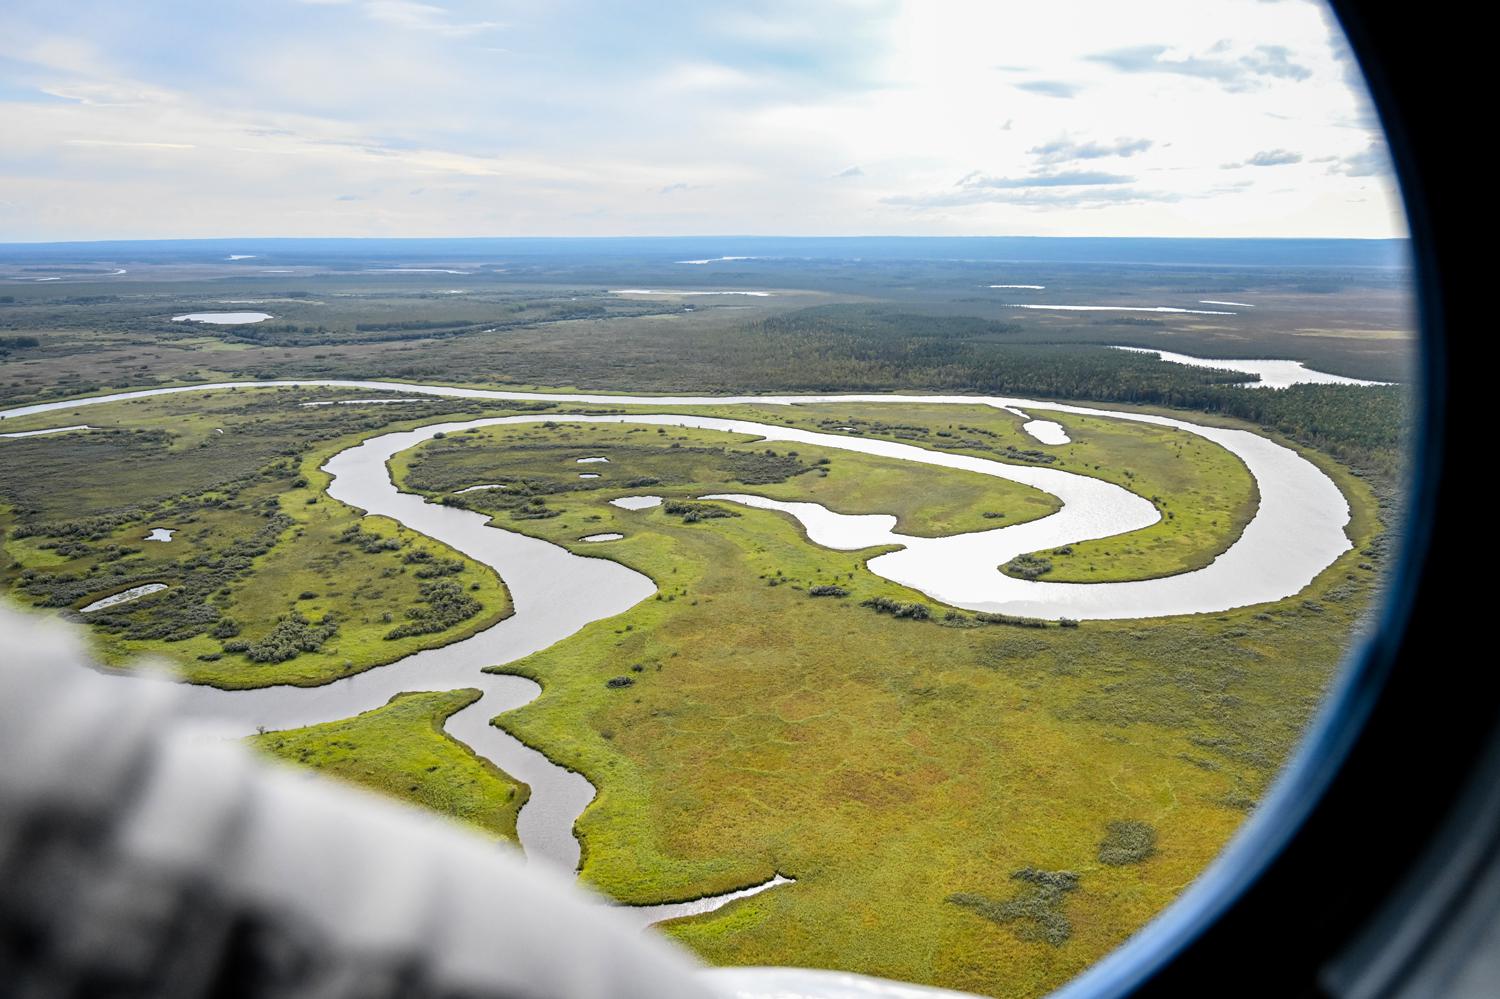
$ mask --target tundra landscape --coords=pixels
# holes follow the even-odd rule
[[[998,995],[1043,995],[1102,957],[1170,903],[1220,851],[1273,782],[1368,621],[1397,541],[1414,361],[1412,305],[1401,241],[708,239],[604,240],[250,240],[0,246],[0,586],[13,603],[84,627],[119,684],[144,662],[168,663],[186,685],[187,710],[226,721],[263,754],[447,815],[505,848],[565,870],[712,963],[827,967]]]

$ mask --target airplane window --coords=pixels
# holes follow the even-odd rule
[[[30,994],[992,996],[1090,995],[1104,975],[1247,879],[1277,823],[1312,805],[1358,722],[1359,661],[1396,633],[1426,407],[1416,256],[1389,143],[1344,28],[1323,2],[593,4],[312,0],[217,6],[12,3],[0,16],[0,632],[0,885],[0,973]]]

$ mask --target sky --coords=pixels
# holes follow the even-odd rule
[[[787,0],[618,2],[474,0],[183,0],[5,0],[0,22],[0,241],[263,236],[932,235],[1266,236],[1389,237],[1407,232],[1380,128],[1341,32],[1321,2],[1306,0],[972,0]]]

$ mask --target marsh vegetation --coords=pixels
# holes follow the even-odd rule
[[[372,274],[348,263],[287,275],[193,277],[134,265],[129,283],[18,284],[0,297],[0,391],[5,407],[103,390],[229,378],[344,377],[647,392],[973,392],[1191,412],[1189,419],[1251,430],[1308,450],[1349,499],[1353,549],[1292,598],[1196,618],[1085,622],[957,611],[870,573],[866,552],[819,548],[784,514],[701,499],[722,492],[818,503],[843,514],[894,514],[900,532],[930,538],[1028,523],[1058,510],[1055,498],[1010,481],[814,446],[769,445],[744,435],[633,425],[534,424],[446,434],[390,462],[402,488],[493,517],[494,524],[645,572],[657,596],[502,669],[538,679],[546,695],[494,723],[594,783],[599,795],[578,822],[585,880],[627,903],[727,892],[783,873],[797,880],[666,929],[710,962],[838,967],[999,995],[1042,995],[1096,961],[1177,896],[1234,833],[1296,743],[1387,572],[1409,402],[1401,387],[1299,386],[1276,392],[1235,388],[1224,373],[1172,365],[1104,345],[1161,346],[1206,356],[1292,357],[1343,375],[1401,381],[1411,372],[1403,284],[1381,268],[1030,265],[1021,279],[1078,296],[1165,301],[1254,297],[1263,307],[1241,317],[1137,317],[1008,311],[990,288],[996,265],[967,260],[715,262],[715,286],[776,288],[775,296],[690,299],[608,295],[608,287],[687,287],[670,260],[531,259],[521,252],[506,272],[463,265],[466,294],[451,295],[418,274]],[[378,433],[446,420],[549,410],[549,405],[421,398],[375,406],[354,391],[259,389],[165,397],[90,408],[92,432],[0,441],[0,587],[42,612],[61,615],[148,583],[166,588],[82,617],[113,663],[146,652],[174,661],[189,679],[231,688],[323,683],[474,633],[510,613],[502,580],[455,550],[329,498],[327,456]],[[1150,501],[1161,520],[1143,531],[1022,554],[1003,571],[1053,582],[1110,582],[1173,575],[1208,564],[1237,538],[1260,500],[1246,468],[1222,447],[1169,428],[1068,414],[1069,443],[1040,447],[1017,414],[988,407],[843,402],[798,407],[714,406],[694,411],[882,440],[1101,478]],[[529,789],[471,753],[441,728],[476,691],[409,693],[358,717],[255,737],[260,749],[511,838]],[[171,316],[257,299],[276,318],[239,327],[173,323]],[[67,410],[3,422],[6,432],[83,423]],[[144,543],[148,528],[172,527],[169,544]],[[625,404],[571,410],[631,413]]]
[[[1351,530],[1358,546],[1297,598],[1207,618],[1053,624],[999,615],[954,614],[867,572],[862,554],[811,547],[787,517],[750,508],[705,530],[668,512],[668,505],[732,486],[702,431],[558,423],[493,428],[429,443],[392,461],[398,484],[493,481],[569,483],[547,497],[557,517],[516,523],[496,504],[497,523],[570,546],[580,525],[627,534],[608,554],[658,581],[658,597],[505,669],[538,679],[550,695],[495,722],[590,778],[600,795],[579,821],[585,878],[620,899],[644,902],[755,883],[782,870],[798,883],[739,902],[722,916],[673,924],[669,931],[713,961],[756,964],[785,958],[995,993],[1042,992],[1098,958],[1169,901],[1223,845],[1294,745],[1379,577],[1374,495],[1353,476],[1339,478],[1357,512]],[[869,474],[843,475],[857,455],[835,452],[823,475],[796,475],[787,490],[824,490],[819,501],[854,509]],[[1155,463],[1192,465],[1171,439],[1144,431],[1129,470],[1139,480]],[[655,508],[625,511],[609,503],[624,483],[649,473],[666,502]],[[578,453],[608,453],[613,461],[599,484],[577,489],[566,468]],[[918,509],[962,496],[962,482],[923,468]],[[856,939],[804,933],[804,928],[854,918],[864,927]],[[981,493],[948,518],[986,526],[990,498]],[[916,410],[906,426],[945,431],[953,415]],[[812,424],[844,416],[802,406],[782,419]],[[882,484],[887,503],[910,493],[893,467]],[[1211,551],[1234,526],[1224,522],[1203,541]],[[1068,889],[1057,872],[1070,872],[1086,890]],[[478,511],[494,493],[472,493]]]
[[[90,434],[6,441],[6,461],[0,464],[0,525],[7,531],[0,563],[0,584],[31,605],[65,611],[150,582],[167,584],[160,592],[90,613],[84,618],[114,662],[145,653],[165,654],[191,680],[232,687],[318,683],[390,661],[422,647],[454,640],[509,612],[505,589],[493,572],[383,518],[367,517],[322,495],[321,460],[348,443],[400,420],[385,407],[300,407],[308,392],[218,392],[184,406],[165,399],[112,404],[90,415],[102,429]],[[398,414],[402,421],[456,411],[464,404],[424,401]],[[144,544],[148,524],[175,524],[171,544]]]
[[[402,694],[383,707],[349,719],[289,731],[263,733],[250,739],[253,745],[277,759],[317,770],[381,793],[446,815],[510,842],[516,841],[516,815],[528,797],[528,789],[443,732],[444,719],[478,700],[479,690],[462,690]]]

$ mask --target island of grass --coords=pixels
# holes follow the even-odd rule
[[[1163,577],[1202,568],[1237,540],[1259,504],[1254,481],[1239,458],[1219,445],[1186,431],[1145,423],[1032,409],[1026,414],[1059,422],[1069,431],[1070,444],[1042,446],[1020,428],[1028,419],[994,406],[902,405],[897,418],[889,405],[852,403],[816,407],[798,406],[758,415],[758,419],[818,431],[884,439],[1004,462],[1055,468],[1112,482],[1152,501],[1162,518],[1153,526],[1120,536],[1076,543],[1067,550],[1031,553],[1033,558],[1051,563],[1044,576],[1049,582],[1112,582]],[[1002,508],[992,511],[981,529],[1018,523]],[[1008,566],[1001,570],[1020,578],[1038,578]],[[743,418],[755,410],[747,407],[734,411]]]
[[[352,718],[285,731],[262,733],[249,739],[251,745],[275,758],[309,768],[428,809],[513,843],[517,841],[516,815],[529,796],[529,788],[481,758],[442,730],[446,718],[478,700],[482,692],[473,688],[450,691],[399,694],[383,706]]]
[[[481,431],[456,435],[392,459],[398,481],[410,471],[409,486],[459,504],[527,509],[526,517],[546,516],[548,494],[649,488],[653,482],[701,492],[749,492],[775,499],[817,502],[842,514],[895,514],[897,532],[918,536],[949,535],[1021,524],[1056,511],[1057,499],[1029,487],[977,473],[924,466],[817,445],[756,446],[756,438],[709,431],[635,426],[583,428],[570,424],[568,434],[524,429],[507,431],[509,445],[524,451],[562,447],[620,448],[621,462],[593,466],[595,478],[583,479],[563,463],[532,468],[521,479],[494,473]],[[752,420],[833,434],[872,437],[1003,462],[1055,468],[1112,482],[1152,501],[1162,519],[1143,530],[1032,554],[1030,564],[1043,566],[1036,573],[1014,564],[1000,568],[1012,575],[1058,582],[1112,582],[1163,577],[1204,567],[1236,541],[1259,504],[1253,478],[1235,455],[1209,440],[1175,428],[1105,418],[1052,414],[1074,428],[1072,444],[1043,449],[1019,428],[1025,419],[993,406],[901,405],[899,421],[888,404],[841,403],[770,408],[751,406],[670,407],[674,411]],[[651,454],[663,439],[673,445],[670,453]],[[618,407],[621,413],[656,411],[650,407]],[[498,488],[465,493],[479,483]]]
[[[1025,485],[973,472],[916,466],[909,462],[814,445],[764,443],[756,436],[676,427],[569,423],[563,418],[558,425],[532,424],[453,434],[398,455],[390,463],[398,484],[479,510],[508,510],[512,519],[543,519],[568,498],[638,493],[671,495],[686,503],[713,491],[751,492],[777,499],[817,502],[846,514],[894,514],[899,532],[928,537],[990,529],[1000,524],[1022,523],[1048,515],[1060,508],[1056,498]],[[596,478],[580,479],[575,456],[593,449],[610,455],[610,462],[588,466]],[[503,488],[471,492],[462,491],[479,482]],[[512,455],[496,462],[500,449]]]

